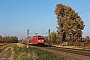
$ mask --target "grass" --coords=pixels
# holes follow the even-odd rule
[[[37,48],[31,47],[28,49],[25,47],[18,47],[17,45],[13,45],[15,53],[14,60],[68,60],[62,57],[58,57],[55,55],[49,52],[42,50],[41,50]]]
[[[73,48],[77,49],[86,50],[90,50],[90,47],[82,47],[74,46]]]
[[[87,48],[83,47],[82,50],[90,50],[90,48]]]

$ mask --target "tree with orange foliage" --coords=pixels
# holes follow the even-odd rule
[[[78,13],[73,10],[70,6],[66,6],[62,4],[57,4],[56,7],[55,11],[54,11],[57,17],[58,27],[59,25],[58,29],[59,27],[60,36],[62,39],[62,41],[73,40],[75,42],[77,42],[81,40],[82,38],[82,29],[83,31],[85,24],[84,26],[84,21],[82,21],[82,20],[78,14]]]

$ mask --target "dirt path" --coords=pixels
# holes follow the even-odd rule
[[[0,54],[0,60],[11,60],[11,58],[10,58],[12,54],[12,51],[10,50],[11,51],[7,50],[6,51],[2,51]]]
[[[13,60],[11,59],[12,53],[11,47],[9,47],[4,50],[5,51],[0,52],[0,60]]]

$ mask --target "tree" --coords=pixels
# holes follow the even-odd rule
[[[10,37],[6,36],[4,38],[3,36],[3,41],[4,43],[8,43],[9,38]]]
[[[3,38],[0,34],[0,43],[4,42],[2,40],[2,38]]]
[[[56,32],[52,31],[54,32],[51,32],[50,36],[51,38],[50,37],[51,41],[52,44],[56,42]]]
[[[88,41],[89,40],[89,36],[86,36],[86,40]]]
[[[12,43],[17,43],[18,42],[18,38],[15,36],[11,36],[9,40],[11,44]]]
[[[15,35],[14,38],[14,43],[18,43],[18,39]]]
[[[4,37],[3,38],[3,42],[6,43],[18,43],[18,38],[15,36],[6,36]]]
[[[81,16],[78,16],[78,13],[74,11],[71,7],[63,5],[64,4],[57,4],[56,7],[55,11],[54,11],[57,17],[58,22],[57,20],[58,24],[59,28],[58,26],[60,32],[60,36],[62,39],[62,41],[67,41],[67,36],[70,40],[74,40],[72,41],[77,42],[81,40],[82,38],[82,29],[83,31],[85,24],[84,26],[84,21],[81,21],[83,20],[79,17]]]

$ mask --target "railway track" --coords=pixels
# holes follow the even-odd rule
[[[34,47],[41,48],[52,50],[64,52],[75,54],[79,55],[86,56],[90,57],[90,50],[85,50],[79,49],[67,48],[57,47],[51,46],[45,45],[47,46],[41,46],[43,47],[39,46],[40,47],[36,46]]]
[[[57,47],[45,45],[46,46],[39,46],[29,45],[32,47],[38,48],[42,50],[44,50],[48,52],[50,52],[58,56],[58,57],[62,57],[67,58],[73,60],[90,60],[90,50],[83,50],[77,49],[67,48]]]
[[[66,48],[54,47],[42,47],[44,48],[53,50],[65,52],[70,53],[81,55],[90,57],[90,51],[88,50],[82,50],[78,49]]]

